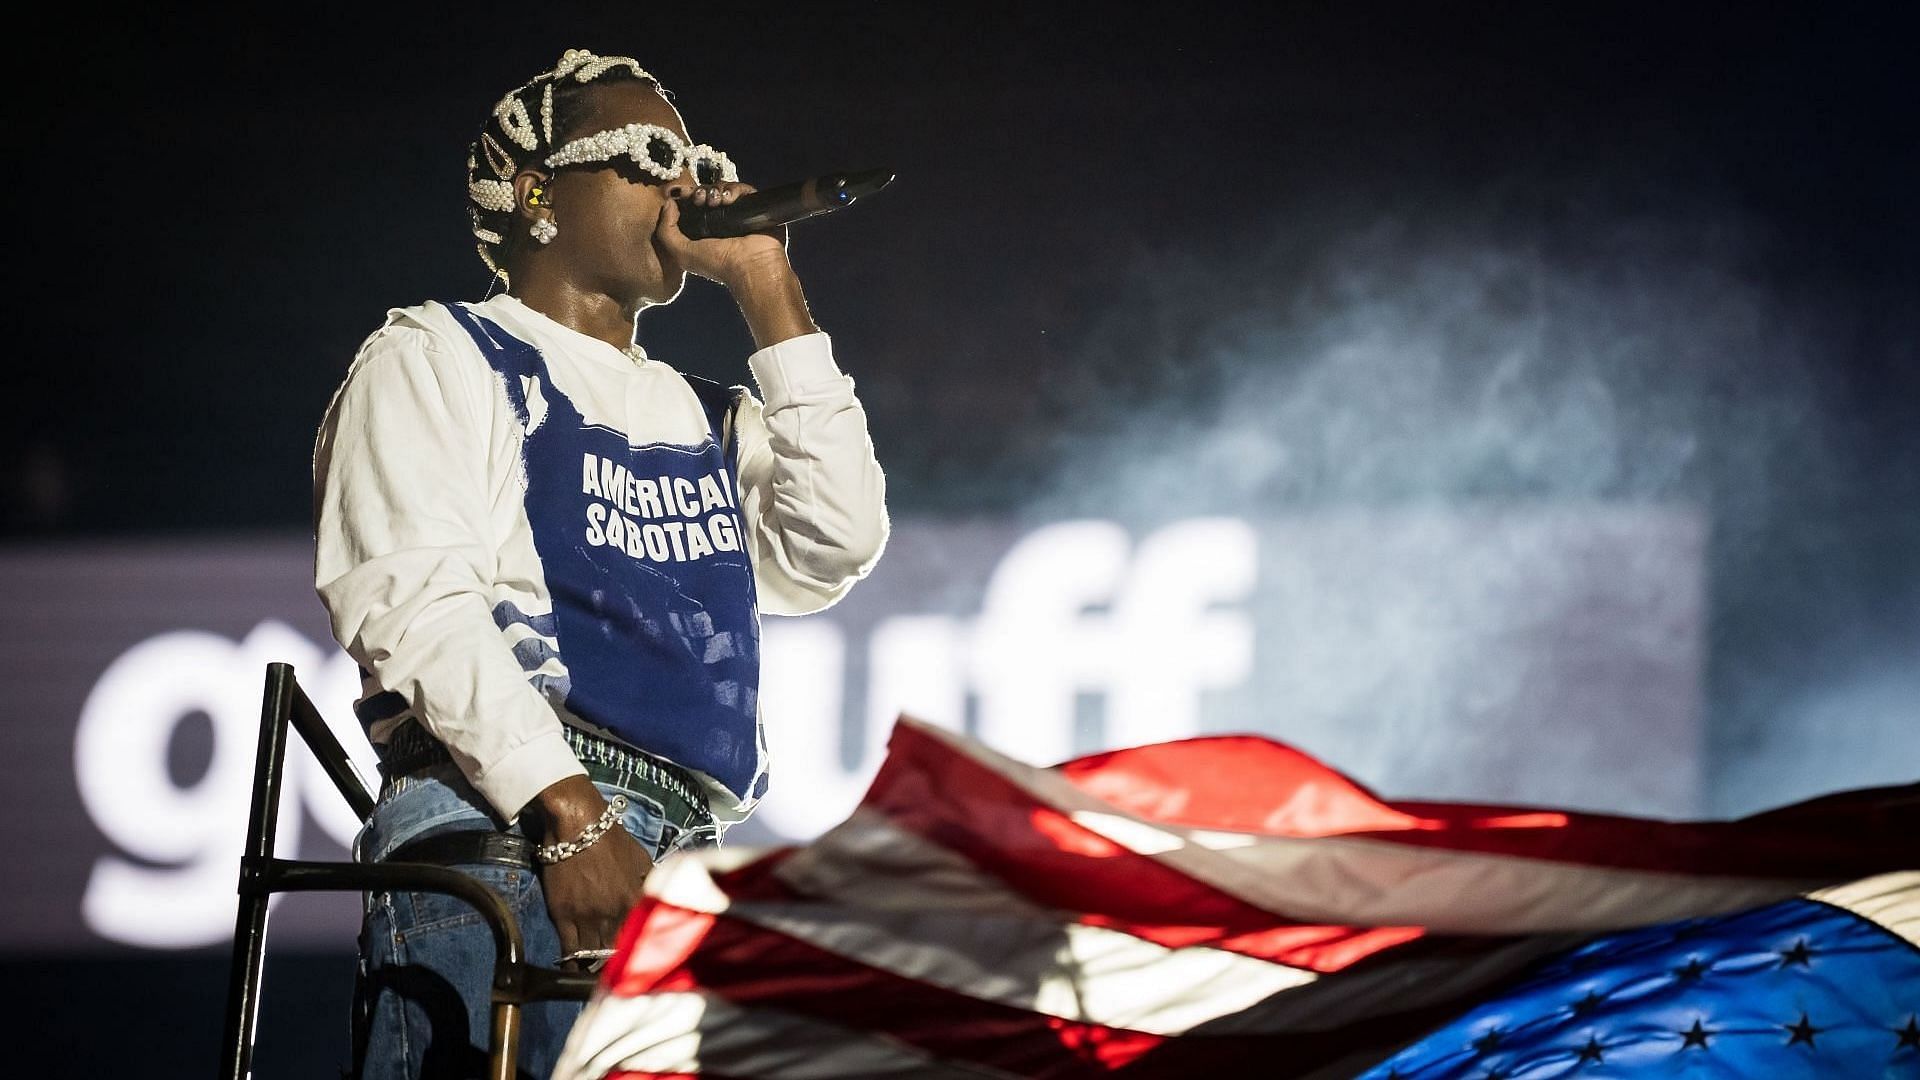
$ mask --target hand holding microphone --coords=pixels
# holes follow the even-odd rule
[[[830,174],[761,191],[744,190],[745,184],[709,189],[706,196],[669,197],[662,209],[664,231],[658,240],[689,270],[725,286],[739,305],[759,348],[817,330],[785,253],[785,225],[846,207],[889,184],[894,177],[889,169]],[[704,241],[729,240],[710,248]],[[709,202],[719,191],[720,204]]]
[[[857,200],[885,188],[895,177],[891,170],[877,169],[829,174],[746,194],[724,206],[704,206],[688,198],[679,199],[679,229],[690,239],[738,237],[792,223],[853,205]]]

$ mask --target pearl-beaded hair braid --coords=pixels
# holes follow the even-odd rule
[[[511,180],[523,165],[539,163],[556,150],[556,96],[564,114],[570,90],[592,82],[612,72],[648,82],[664,93],[658,80],[630,57],[602,57],[585,50],[568,49],[554,67],[505,95],[494,107],[479,139],[469,147],[467,162],[468,214],[480,257],[494,274],[504,279],[507,275],[499,260],[517,200]]]

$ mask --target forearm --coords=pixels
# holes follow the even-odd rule
[[[396,552],[363,563],[319,586],[320,597],[332,617],[337,637],[380,686],[397,694],[427,730],[445,745],[462,772],[503,819],[512,820],[528,802],[559,778],[584,772],[564,739],[561,725],[550,704],[527,682],[527,675],[491,617],[487,603],[444,564],[429,570],[421,566],[417,552]]]
[[[874,456],[864,410],[855,395],[853,383],[835,364],[829,337],[823,332],[760,350],[749,361],[765,399],[763,407],[750,403],[741,410],[742,480],[764,610],[776,614],[798,614],[821,609],[839,598],[878,556],[888,534],[884,476]]]
[[[759,258],[728,287],[753,335],[756,349],[762,349],[818,330],[810,315],[801,285],[783,250]]]

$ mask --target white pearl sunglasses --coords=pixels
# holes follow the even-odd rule
[[[699,184],[706,185],[722,182],[737,182],[738,176],[734,164],[726,154],[706,144],[689,144],[671,129],[656,124],[635,123],[576,139],[558,148],[545,162],[549,168],[611,161],[624,156],[644,171],[662,180],[676,180],[690,164]]]

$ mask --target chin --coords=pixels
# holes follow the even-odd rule
[[[653,306],[672,302],[682,292],[688,272],[670,255],[659,247],[656,239],[652,244],[654,258],[650,267],[634,266],[633,270],[645,275],[644,283],[638,291],[642,299],[642,306]]]
[[[668,304],[674,301],[683,290],[686,278],[686,273],[668,273],[657,279],[633,286],[623,294],[634,298],[634,305],[638,310]]]
[[[664,275],[659,292],[661,297],[653,301],[655,305],[672,303],[684,289],[687,278],[687,272],[683,270],[675,270]]]

